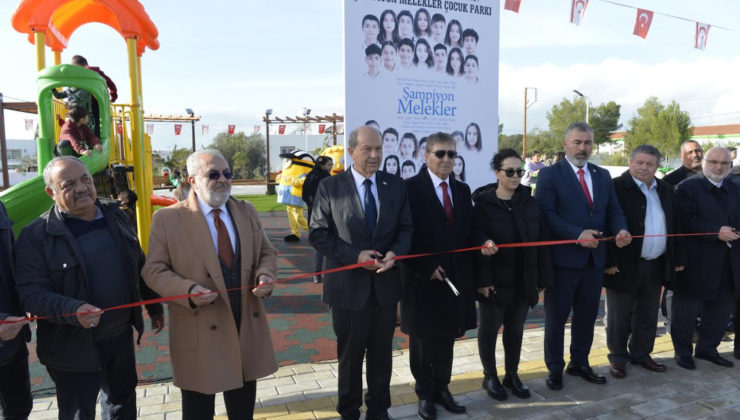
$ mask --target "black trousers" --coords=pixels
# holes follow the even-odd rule
[[[27,419],[32,410],[33,402],[30,390],[31,389],[28,358],[29,353],[24,342],[15,357],[9,360],[0,367],[0,420],[22,420]]]
[[[648,361],[653,350],[657,328],[658,308],[660,303],[663,273],[665,262],[663,257],[650,261],[642,260],[638,261],[637,280],[640,285],[636,294],[608,289],[606,291],[606,297],[608,312],[606,333],[609,352],[608,358],[611,363],[626,364],[631,360],[639,363]]]
[[[415,390],[420,400],[432,400],[435,393],[448,390],[448,386],[450,382],[455,338],[423,338],[416,336],[409,336],[410,368],[416,381]]]
[[[529,308],[526,298],[523,294],[517,293],[514,301],[509,305],[503,306],[490,300],[480,301],[480,321],[478,331],[478,343],[479,353],[483,367],[485,377],[497,376],[496,359],[496,345],[499,330],[503,324],[503,344],[505,355],[505,367],[506,373],[513,374],[517,373],[520,360],[524,328]]]
[[[242,388],[226,391],[223,393],[227,414],[229,420],[249,420],[253,419],[256,396],[256,381],[247,381]],[[182,396],[182,410],[183,420],[212,420],[214,416],[215,402],[215,394],[203,394],[195,391],[181,390]]]
[[[702,315],[698,333],[698,339],[694,352],[696,354],[714,355],[718,354],[717,348],[725,334],[734,301],[734,294],[732,282],[732,274],[729,259],[724,261],[720,282],[720,292],[716,301],[707,301],[694,298],[677,293],[673,293],[671,335],[675,353],[678,357],[692,357],[692,340],[697,316]]]
[[[603,281],[604,267],[595,267],[590,258],[585,268],[573,269],[554,266],[554,285],[548,288],[545,293],[545,361],[549,371],[563,371],[565,366],[564,357],[564,339],[565,325],[572,309],[571,329],[570,364],[575,367],[589,367],[588,358],[593,341],[594,327],[598,312]]]
[[[365,395],[366,415],[369,418],[377,417],[385,414],[391,405],[390,388],[390,381],[392,370],[392,342],[395,328],[397,304],[386,307],[380,306],[373,292],[363,309],[359,311],[348,311],[332,307],[333,328],[337,338],[337,347],[339,363],[338,380],[338,398],[337,411],[343,419],[356,420],[360,418],[360,408],[362,404],[362,370],[363,358],[366,354],[367,365],[366,370],[368,391]]]
[[[48,368],[47,369],[56,386],[60,420],[94,420],[98,394],[102,390],[105,396],[101,396],[102,418],[106,420],[111,419],[121,419],[134,420],[137,415],[135,388],[138,382],[134,349],[133,333],[129,331],[115,338],[96,343],[100,359],[101,371],[93,372],[71,372]]]

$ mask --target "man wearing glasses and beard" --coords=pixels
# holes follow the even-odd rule
[[[183,419],[213,419],[215,394],[223,392],[229,419],[249,419],[253,417],[257,380],[276,371],[277,367],[262,299],[271,294],[277,274],[277,252],[268,239],[253,204],[230,197],[232,174],[226,161],[218,151],[205,149],[194,153],[187,159],[187,167],[192,188],[187,200],[158,211],[153,217],[147,261],[142,273],[148,285],[163,296],[198,295],[170,302],[170,350],[175,386],[181,388]]]

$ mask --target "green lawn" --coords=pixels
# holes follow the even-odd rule
[[[258,212],[282,211],[286,211],[286,206],[282,204],[277,203],[277,195],[248,195],[246,196],[234,196],[236,198],[248,201],[255,205]]]

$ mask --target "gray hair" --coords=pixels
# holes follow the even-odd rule
[[[593,131],[591,127],[585,122],[572,122],[567,128],[565,134],[565,138],[567,138],[571,131],[587,132],[593,134]]]
[[[87,168],[81,160],[76,157],[72,156],[60,156],[53,159],[46,165],[43,171],[43,177],[45,185],[50,189],[54,190],[52,176],[55,171],[55,167],[59,164],[63,162],[76,162],[81,164]]]
[[[374,133],[378,136],[378,137],[382,142],[382,136],[380,132],[373,127],[365,125],[354,130],[350,133],[348,143],[348,147],[354,149],[358,146],[358,141],[359,131],[366,127],[370,127]]]
[[[425,150],[426,153],[430,153],[436,144],[449,144],[456,148],[456,142],[452,135],[445,133],[441,132],[437,132],[428,136],[426,139]]]
[[[683,153],[683,150],[684,146],[690,143],[694,143],[698,145],[702,150],[703,152],[703,148],[699,142],[695,140],[690,139],[681,143],[679,150],[680,153]]]
[[[220,151],[213,149],[204,149],[195,152],[189,155],[186,161],[187,170],[189,175],[194,176],[203,176],[198,172],[202,165],[202,161],[201,157],[208,156],[214,156],[219,157],[226,160]]]
[[[648,144],[644,144],[636,147],[630,155],[630,160],[634,160],[637,154],[645,154],[650,155],[655,157],[658,163],[661,161],[661,155],[658,149],[653,146]]]

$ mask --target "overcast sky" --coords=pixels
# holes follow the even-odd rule
[[[197,125],[197,144],[207,144],[215,133],[226,130],[226,124],[236,124],[238,130],[250,131],[260,120],[266,108],[273,108],[278,116],[296,116],[304,106],[312,109],[314,115],[343,114],[342,0],[209,1],[183,0],[176,2],[143,0],[145,8],[159,29],[161,49],[145,53],[142,61],[144,102],[146,114],[184,114],[184,108],[193,108],[210,127],[210,135],[202,136]],[[675,99],[690,113],[695,125],[740,124],[740,33],[711,28],[705,53],[694,49],[695,23],[673,19],[656,14],[646,41],[632,34],[637,11],[596,0],[591,0],[580,28],[569,23],[570,0],[524,0],[519,14],[502,10],[500,29],[501,37],[499,114],[507,134],[522,133],[524,86],[539,88],[539,101],[529,109],[529,127],[547,128],[545,112],[576,89],[589,95],[594,106],[611,99],[622,105],[622,124],[628,120],[648,96],[657,96],[663,103]],[[0,1],[0,91],[7,97],[35,100],[35,51],[25,36],[14,31],[9,22],[18,1]],[[81,54],[112,77],[119,87],[119,102],[127,102],[129,95],[125,43],[116,31],[96,23],[82,27],[72,37],[62,60],[67,63],[72,55]],[[740,2],[728,0],[703,1],[647,0],[622,0],[623,3],[740,31]],[[187,126],[182,136],[175,136],[172,124],[157,124],[153,136],[154,149],[189,146],[191,140]],[[33,138],[22,124],[27,115],[7,112],[6,130],[10,139]],[[480,0],[502,6],[504,0]],[[49,51],[47,63],[54,62]]]

